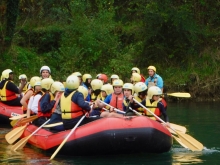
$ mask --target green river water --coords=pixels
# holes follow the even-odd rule
[[[39,149],[32,147],[28,144],[22,151],[16,152],[12,152],[10,149],[10,145],[8,145],[4,138],[5,134],[11,130],[11,128],[0,125],[0,164],[19,164],[23,165],[28,164],[33,165],[59,164],[62,165],[68,164],[77,165],[114,165],[118,164],[123,165],[174,165],[191,164],[214,165],[220,165],[220,126],[219,122],[220,112],[220,103],[185,103],[181,102],[179,103],[168,103],[168,114],[171,122],[187,127],[188,132],[187,133],[202,143],[205,147],[204,151],[198,152],[193,152],[181,147],[178,143],[174,142],[174,144],[172,148],[169,152],[161,154],[150,154],[146,153],[128,154],[100,156],[92,156],[88,157],[80,156],[76,156],[70,157],[57,155],[54,160],[50,161],[49,159],[51,154],[45,152]]]

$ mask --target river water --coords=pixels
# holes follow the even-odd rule
[[[3,125],[0,126],[0,164],[17,164],[21,165],[30,164],[40,165],[53,164],[59,164],[63,165],[67,164],[80,165],[114,165],[118,164],[123,165],[143,165],[147,164],[154,165],[173,165],[192,164],[215,165],[220,165],[220,126],[219,122],[220,112],[220,103],[186,103],[180,102],[178,103],[168,103],[168,114],[171,122],[177,124],[182,125],[186,127],[188,131],[187,133],[202,143],[205,147],[204,151],[198,152],[193,152],[181,147],[178,143],[174,142],[174,144],[172,148],[169,152],[161,154],[153,154],[143,153],[139,154],[119,155],[95,156],[78,156],[70,157],[58,155],[51,162],[49,159],[51,154],[45,152],[39,149],[32,147],[28,144],[22,151],[16,152],[11,152],[10,147],[5,140],[4,135],[11,130]]]

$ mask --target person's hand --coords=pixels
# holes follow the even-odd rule
[[[109,111],[110,113],[114,112],[114,108],[112,107],[110,107]]]
[[[27,82],[26,79],[21,79],[20,83],[21,83],[22,86],[25,86]]]
[[[132,102],[133,104],[133,96],[131,94],[128,98],[131,104]]]

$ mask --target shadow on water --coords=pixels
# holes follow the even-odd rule
[[[174,141],[174,144],[170,152],[165,153],[161,154],[150,154],[146,153],[134,154],[128,154],[100,156],[91,156],[87,157],[83,156],[67,156],[57,155],[51,162],[49,159],[52,153],[46,153],[46,152],[36,148],[29,145],[25,146],[22,151],[15,152],[10,150],[11,145],[8,145],[4,138],[5,134],[10,131],[10,128],[0,128],[0,164],[4,164],[35,165],[48,165],[46,164],[62,165],[114,165],[118,164],[123,165],[165,165],[179,165],[192,164],[215,165],[219,165],[220,163],[219,156],[220,158],[220,144],[219,140],[220,132],[219,118],[220,114],[219,107],[220,107],[220,103],[216,104],[208,104],[204,103],[196,104],[184,104],[169,104],[169,108],[168,112],[169,116],[173,123],[179,124],[187,127],[188,131],[187,133],[199,141],[204,144],[205,148],[202,152],[193,152],[181,147],[179,144]]]

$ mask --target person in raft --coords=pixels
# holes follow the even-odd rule
[[[160,97],[162,94],[162,92],[160,88],[156,86],[153,86],[148,89],[148,90],[146,99],[140,103],[146,107],[152,107],[147,109],[157,116],[161,118],[162,115],[163,117],[165,122],[167,122],[168,127],[169,125],[169,121],[168,116],[166,112],[166,110],[162,102]],[[152,119],[153,120],[159,121],[156,117],[146,110],[145,111],[145,115]],[[130,102],[133,103],[131,107],[135,109],[140,107],[140,105],[134,105],[134,102],[132,98],[131,98]]]
[[[92,110],[92,108],[89,103],[85,102],[83,94],[77,90],[80,84],[79,78],[78,77],[74,75],[70,75],[66,80],[66,88],[65,92],[61,95],[60,102],[60,106],[62,114],[63,125],[66,130],[68,129],[72,129],[84,115]],[[100,119],[100,117],[95,117],[89,118],[87,115],[87,117],[82,120],[82,122],[78,125],[82,125],[91,122],[95,120]]]
[[[21,102],[20,104],[21,97],[18,97],[17,94],[21,94],[24,87],[27,82],[24,78],[21,82],[21,84],[18,89],[17,87],[13,82],[13,71],[11,69],[7,69],[2,72],[2,77],[1,75],[2,80],[0,84],[0,90],[1,102],[7,105],[12,106],[22,106]]]

